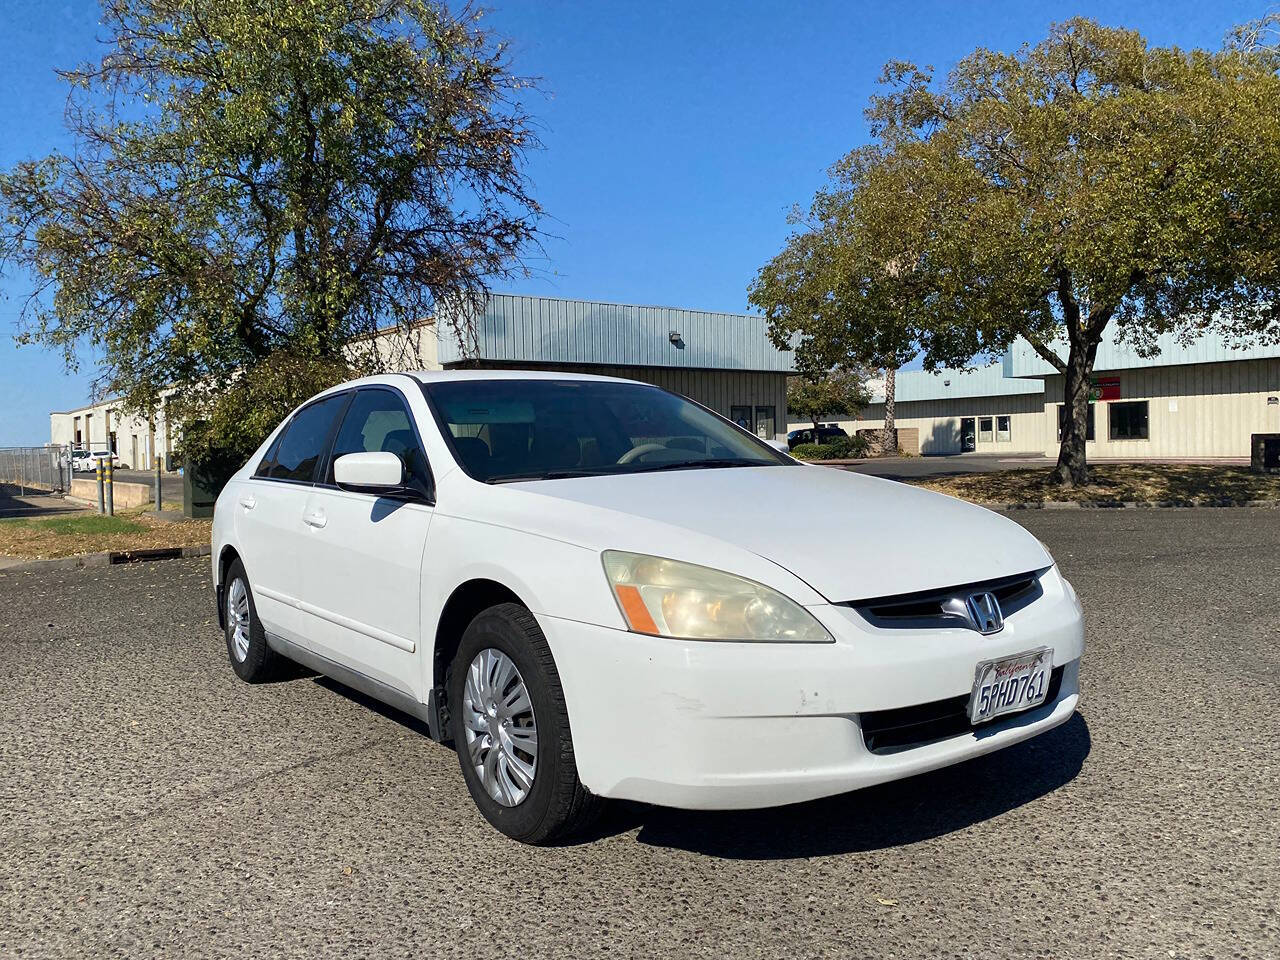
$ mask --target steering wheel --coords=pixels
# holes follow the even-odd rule
[[[668,450],[669,448],[662,444],[653,442],[648,442],[632,448],[624,453],[616,462],[618,464],[625,464],[630,463],[636,459],[649,453]]]

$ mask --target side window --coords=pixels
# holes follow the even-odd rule
[[[1113,402],[1109,404],[1109,432],[1111,440],[1130,439],[1149,439],[1148,401],[1134,401],[1132,402]]]
[[[408,474],[429,485],[429,472],[426,459],[415,435],[410,413],[401,397],[389,389],[364,389],[357,392],[345,415],[335,440],[327,471],[326,482],[332,484],[334,480],[334,461],[342,455],[360,452],[392,452],[400,456]]]
[[[275,458],[279,448],[281,439],[284,431],[281,431],[274,440],[267,451],[254,474],[255,477],[269,477],[271,469],[275,462]]]
[[[335,418],[349,398],[344,394],[339,394],[314,403],[300,411],[293,419],[285,430],[279,442],[275,457],[268,474],[269,478],[309,482],[313,480],[317,463],[322,455]]]

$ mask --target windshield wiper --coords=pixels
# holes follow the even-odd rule
[[[709,458],[701,460],[675,461],[642,466],[631,472],[652,472],[669,470],[765,466],[776,465],[768,461],[763,461],[744,458]]]
[[[492,484],[524,481],[582,477],[599,475],[607,471],[573,468],[555,469],[497,476],[485,480],[486,483]]]
[[[484,480],[488,484],[595,476],[623,476],[637,473],[689,469],[746,467],[775,465],[770,462],[741,458],[709,458],[702,460],[686,460],[647,465],[638,465],[631,469],[614,465],[597,468],[561,468],[497,476]]]

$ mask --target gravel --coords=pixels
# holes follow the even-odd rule
[[[324,679],[306,676],[255,688],[235,680],[214,621],[206,560],[169,561],[79,571],[0,574],[0,868],[0,956],[200,956],[735,957],[1280,957],[1280,720],[1274,705],[1280,684],[1280,510],[1207,509],[1017,514],[1049,546],[1084,600],[1089,628],[1081,712],[1067,725],[1020,746],[937,773],[828,800],[765,812],[699,814],[617,804],[590,839],[550,850],[521,847],[493,832],[473,808],[450,750],[428,740],[419,724]]]

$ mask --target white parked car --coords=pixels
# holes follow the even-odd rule
[[[121,463],[119,455],[106,450],[87,451],[83,450],[72,450],[71,455],[71,462],[73,471],[82,472],[87,471],[91,472],[96,471],[99,461],[111,460],[113,469],[120,469]]]
[[[288,657],[425,720],[433,737],[455,743],[467,786],[485,818],[510,837],[536,843],[582,828],[604,797],[688,808],[755,808],[807,800],[927,771],[1017,743],[1066,721],[1076,709],[1083,631],[1081,606],[1044,547],[1016,523],[984,509],[919,488],[796,461],[707,409],[656,387],[617,379],[554,373],[472,371],[379,376],[335,387],[298,408],[231,480],[218,498],[211,540],[218,608],[232,667],[247,682],[265,679]],[[823,517],[820,531],[794,521],[796,503]]]

